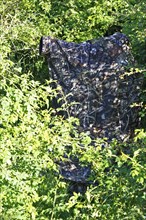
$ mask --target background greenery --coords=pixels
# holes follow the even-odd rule
[[[144,84],[142,96],[142,111],[141,111],[143,126],[137,133],[133,143],[118,145],[115,140],[108,148],[101,149],[100,140],[97,140],[96,149],[92,147],[90,138],[84,134],[78,134],[74,126],[78,121],[77,119],[69,118],[65,120],[60,116],[56,112],[51,106],[51,100],[57,95],[57,90],[52,90],[50,84],[48,69],[44,59],[40,57],[38,52],[39,40],[42,35],[51,36],[69,41],[79,42],[112,34],[117,31],[122,31],[130,37],[132,51],[137,61],[136,67],[145,75],[146,63],[146,7],[145,0],[101,0],[97,1],[91,0],[21,0],[0,0],[0,82],[0,153],[1,173],[0,185],[1,193],[0,218],[3,220],[11,219],[12,220],[18,219],[22,220],[73,219],[87,219],[115,220],[120,219],[137,220],[146,219],[146,133],[144,129],[145,115],[145,105],[146,97]],[[72,146],[72,155],[78,153],[83,164],[87,164],[92,162],[92,171],[91,180],[99,185],[91,185],[84,196],[75,193],[73,196],[69,196],[67,192],[68,183],[63,181],[58,173],[58,169],[54,161],[56,159],[61,159],[65,150],[65,146]],[[80,148],[80,143],[84,144],[84,152]]]

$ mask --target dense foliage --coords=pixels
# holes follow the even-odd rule
[[[22,220],[73,219],[109,219],[113,220],[122,219],[146,219],[146,135],[145,128],[138,129],[135,139],[129,144],[125,143],[121,145],[115,141],[109,146],[103,149],[101,147],[102,140],[97,140],[96,148],[92,147],[90,138],[85,133],[79,134],[75,129],[74,125],[79,123],[77,119],[72,118],[64,119],[51,107],[52,99],[57,95],[57,90],[53,90],[50,85],[50,81],[46,63],[38,54],[38,48],[40,37],[50,35],[64,40],[78,42],[111,34],[117,31],[122,31],[129,36],[131,43],[133,53],[137,61],[136,67],[145,74],[146,52],[146,9],[145,0],[102,0],[98,1],[88,0],[53,0],[21,0],[0,0],[1,5],[0,10],[1,23],[0,28],[1,37],[0,44],[0,147],[1,178],[0,183],[1,193],[0,218],[3,220],[9,219],[14,220],[18,219]],[[66,146],[72,146],[72,155],[78,154],[83,164],[87,164],[92,162],[92,171],[91,180],[94,184],[88,187],[84,196],[76,193],[70,197],[67,191],[69,183],[64,181],[58,173],[58,168],[54,161],[61,158],[64,153]],[[146,117],[145,108],[145,104],[146,98],[144,85],[141,103],[142,107],[141,115],[144,122]],[[84,151],[80,147],[81,143],[84,147]],[[64,110],[66,110],[66,106],[63,106]]]

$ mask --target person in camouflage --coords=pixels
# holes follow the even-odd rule
[[[132,107],[132,104],[139,102],[140,89],[142,82],[142,78],[140,74],[136,73],[126,73],[126,71],[134,61],[130,51],[128,38],[123,33],[116,33],[108,37],[104,37],[97,40],[90,40],[81,43],[67,42],[62,40],[54,39],[50,37],[42,37],[40,41],[40,53],[47,58],[50,76],[56,82],[56,86],[60,85],[68,107],[67,111],[69,116],[73,116],[78,118],[80,122],[80,126],[78,128],[79,132],[87,132],[93,141],[97,138],[106,138],[109,143],[114,137],[120,142],[126,141],[133,136],[134,130],[139,122],[138,111],[138,107]],[[77,191],[75,192],[85,193],[87,185],[89,184],[88,179],[91,171],[90,166],[82,166],[79,161],[77,162],[71,159],[67,162],[58,161],[60,173],[63,177],[65,179],[71,182],[69,192]],[[62,99],[62,106],[64,103],[64,99]]]

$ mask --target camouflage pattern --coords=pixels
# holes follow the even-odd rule
[[[132,104],[139,101],[140,88],[142,83],[142,78],[140,74],[134,73],[126,74],[126,70],[134,62],[129,47],[129,40],[123,33],[115,33],[114,35],[96,40],[91,40],[81,43],[67,42],[62,40],[54,39],[50,37],[42,37],[40,43],[40,53],[46,57],[48,62],[50,77],[57,82],[55,83],[61,86],[68,105],[67,111],[69,115],[79,118],[80,124],[78,128],[79,132],[85,131],[93,140],[97,137],[102,138],[106,137],[109,142],[114,138],[115,138],[121,142],[126,141],[132,136],[135,129],[139,122],[138,111],[138,107],[132,107]],[[64,179],[71,181],[70,188],[71,193],[74,191],[84,193],[88,184],[89,184],[88,179],[91,171],[90,166],[84,167],[78,162],[68,159],[68,162],[58,161],[60,173]]]
[[[101,137],[107,137],[109,141],[115,138],[120,141],[124,141],[133,135],[133,132],[138,123],[138,107],[132,107],[132,104],[139,101],[139,96],[142,79],[139,74],[125,74],[125,70],[129,65],[133,63],[133,58],[129,49],[129,40],[123,33],[116,33],[108,37],[104,37],[97,40],[91,40],[81,43],[67,42],[62,40],[54,39],[50,37],[42,37],[40,43],[40,54],[44,55],[47,59],[52,80],[55,79],[57,84],[61,85],[64,94],[68,103],[75,103],[68,106],[68,111],[70,115],[79,118],[80,124],[79,131],[88,132],[91,138]]]

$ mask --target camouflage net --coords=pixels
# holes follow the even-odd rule
[[[54,39],[50,37],[42,37],[40,43],[40,54],[44,55],[47,59],[49,67],[49,72],[52,79],[57,81],[55,82],[60,85],[69,105],[68,110],[70,116],[78,117],[80,122],[79,131],[89,132],[88,133],[92,139],[106,137],[109,141],[115,138],[120,141],[126,141],[133,136],[134,129],[138,126],[139,121],[138,112],[138,107],[132,107],[132,104],[137,103],[139,100],[140,89],[142,82],[142,76],[138,73],[126,73],[130,65],[134,63],[129,47],[129,40],[123,33],[116,33],[108,37],[104,37],[97,40],[91,40],[81,43],[67,42],[62,40]]]

